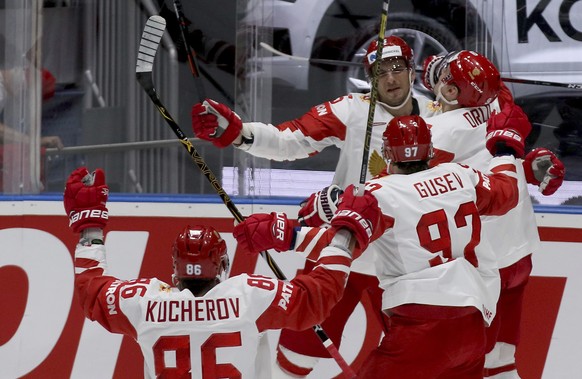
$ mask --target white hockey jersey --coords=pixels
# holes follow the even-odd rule
[[[435,151],[435,156],[431,161],[432,166],[444,162],[456,162],[466,164],[485,173],[492,158],[485,146],[487,122],[493,110],[499,111],[499,107],[495,101],[492,105],[470,108],[463,108],[451,111],[426,119],[431,129],[432,140]],[[484,218],[484,229],[486,238],[490,241],[498,257],[499,267],[503,268],[509,266],[537,250],[541,246],[533,208],[527,186],[522,164],[517,164],[519,195],[519,202],[517,206],[505,215]]]
[[[335,146],[341,149],[332,184],[336,184],[343,189],[349,185],[359,183],[370,100],[369,94],[352,93],[313,107],[309,112],[297,119],[275,126],[258,122],[244,123],[245,134],[253,134],[254,140],[251,145],[241,145],[242,149],[255,156],[281,161],[307,158],[316,154],[329,146]],[[379,173],[385,165],[382,155],[382,136],[389,121],[393,118],[385,104],[378,102],[375,111],[370,147],[370,156],[366,181]],[[429,117],[440,111],[427,97],[419,96],[414,98],[414,113],[418,113],[423,117]],[[374,275],[373,258],[366,252],[352,263],[352,271]]]
[[[456,164],[443,164],[431,169],[408,175],[393,174],[370,181],[365,187],[377,198],[382,211],[387,218],[389,229],[369,247],[376,251],[376,268],[383,294],[383,309],[391,309],[406,304],[418,304],[462,307],[473,306],[480,310],[485,321],[489,323],[494,317],[500,286],[495,254],[481,232],[481,215],[500,215],[513,208],[517,202],[517,188],[513,156],[494,159],[494,172],[501,172],[508,175],[496,175],[486,176],[467,166]]]
[[[78,244],[75,253],[75,286],[86,316],[90,319],[98,322],[109,331],[130,336],[139,343],[145,362],[146,377],[214,378],[270,379],[270,362],[268,346],[261,342],[262,332],[268,329],[290,328],[296,330],[307,329],[324,320],[342,295],[351,259],[347,253],[333,247],[325,248],[318,267],[307,275],[302,275],[289,282],[261,276],[243,274],[224,281],[202,296],[196,297],[188,290],[180,291],[155,278],[149,279],[122,280],[106,275],[105,247],[101,245],[83,246]]]
[[[406,304],[415,304],[466,307],[471,306],[480,310],[485,321],[489,323],[493,319],[500,290],[500,282],[496,256],[482,233],[481,215],[500,215],[517,205],[517,185],[514,159],[510,157],[500,157],[492,160],[494,174],[486,176],[468,166],[450,163],[441,165],[432,169],[409,175],[393,174],[369,181],[365,187],[376,197],[384,215],[387,229],[385,233],[373,236],[374,240],[366,251],[374,251],[376,258],[376,270],[383,292],[383,309],[391,309]],[[296,239],[295,250],[310,259],[316,260],[318,251],[329,242],[320,228],[301,228]]]

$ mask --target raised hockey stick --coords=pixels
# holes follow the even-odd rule
[[[174,8],[179,25],[182,39],[184,43],[185,48],[187,55],[189,67],[193,77],[194,77],[194,81],[198,98],[197,97],[198,102],[202,102],[206,97],[204,88],[200,74],[200,70],[197,63],[195,51],[191,47],[188,41],[188,33],[186,20],[182,10],[182,3],[178,0],[173,1]]]
[[[236,206],[225,191],[212,171],[179,126],[174,120],[163,104],[157,92],[153,83],[153,73],[152,75],[153,64],[161,38],[165,30],[166,24],[165,19],[159,16],[152,16],[147,20],[140,43],[136,66],[136,78],[139,83],[146,92],[158,110],[172,130],[186,149],[196,164],[209,181],[224,203],[235,218],[237,222],[242,222],[244,218]],[[267,252],[260,253],[266,260],[273,271],[278,278],[284,279],[284,274]]]
[[[326,64],[338,66],[363,67],[361,62],[342,61],[338,60],[301,57],[300,57],[287,54],[275,49],[275,48],[268,44],[264,42],[260,42],[261,47],[275,55],[281,56],[289,59],[299,61],[306,62],[314,64]]]
[[[356,62],[328,59],[324,59],[301,57],[287,54],[275,49],[275,48],[268,44],[261,42],[261,47],[275,55],[287,58],[293,60],[315,64],[325,64],[338,66],[359,67],[363,66],[361,62]],[[536,85],[557,87],[561,87],[571,89],[582,89],[582,84],[572,83],[564,83],[527,79],[500,77],[503,82],[531,85]],[[416,69],[416,72],[422,72],[422,69]]]
[[[136,66],[136,79],[148,95],[162,116],[191,156],[193,160],[209,181],[237,222],[241,222],[245,219],[223,188],[214,174],[164,106],[153,84],[153,65],[159,44],[166,27],[165,19],[159,16],[151,16],[146,22],[140,43]],[[355,378],[355,373],[343,358],[336,347],[319,324],[312,328],[331,356],[349,378]],[[277,265],[268,252],[264,251],[260,253],[279,280],[286,280],[285,275]]]
[[[544,81],[526,79],[512,78],[508,78],[502,77],[501,80],[505,82],[533,85],[551,86],[556,87],[562,87],[570,89],[582,89],[582,84],[570,83],[560,83],[556,82]]]
[[[378,39],[376,59],[373,65],[373,74],[371,80],[370,100],[363,150],[362,161],[360,173],[358,193],[363,195],[364,191],[364,185],[366,181],[368,163],[373,124],[378,94],[377,86],[378,86],[379,61],[382,56],[387,19],[389,4],[389,0],[384,0],[383,3]]]

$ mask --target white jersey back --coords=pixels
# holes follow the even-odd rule
[[[269,378],[269,372],[260,373],[261,365],[255,366],[255,361],[249,358],[248,352],[260,351],[260,335],[257,329],[256,321],[272,302],[276,295],[277,291],[266,291],[247,285],[248,275],[241,275],[226,280],[227,285],[217,286],[202,297],[196,297],[188,290],[179,291],[154,278],[142,286],[136,282],[136,290],[143,287],[146,291],[143,297],[120,298],[119,306],[137,333],[137,337],[148,371],[152,373],[157,372],[156,365],[160,365],[169,375],[173,360],[178,370],[191,373],[191,378],[216,377],[230,377],[240,371],[243,378]],[[271,282],[273,287],[277,286],[276,280],[262,278],[266,283]]]
[[[380,285],[384,289],[383,308],[388,309],[404,304],[412,303],[451,306],[474,306],[480,310],[488,323],[495,315],[495,306],[499,292],[499,278],[495,256],[488,243],[481,237],[481,225],[477,205],[477,193],[475,188],[480,182],[480,175],[470,168],[456,164],[442,164],[432,169],[408,175],[392,174],[369,182],[367,187],[376,197],[383,212],[393,223],[392,227],[369,247],[376,252],[376,269]]]
[[[485,146],[486,138],[486,123],[493,109],[499,111],[498,105],[496,101],[492,105],[470,108],[463,108],[443,113],[425,120],[430,124],[433,146],[436,152],[435,162],[439,163],[448,161],[462,163],[484,172],[488,172],[488,166],[492,158]],[[540,241],[533,209],[522,165],[517,166],[519,194],[519,201],[518,206],[503,216],[491,216],[483,219],[486,238],[490,241],[498,258],[500,268],[506,267],[516,262],[537,250],[540,245]]]
[[[303,331],[324,320],[342,296],[348,274],[351,257],[345,250],[332,246],[321,246],[317,268],[305,275],[299,275],[289,282],[257,275],[241,274],[219,283],[205,294],[196,297],[188,290],[179,291],[156,278],[144,278],[132,280],[122,280],[106,274],[107,267],[105,245],[99,244],[86,246],[78,244],[75,251],[75,283],[77,294],[86,317],[101,324],[106,330],[131,337],[140,344],[148,377],[211,378],[253,378],[270,379],[271,364],[267,338],[262,338],[265,330],[287,328]]]

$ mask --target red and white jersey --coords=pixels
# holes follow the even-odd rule
[[[407,175],[393,174],[372,180],[365,185],[377,199],[388,224],[388,230],[369,246],[376,251],[376,271],[383,292],[383,309],[391,309],[404,304],[418,304],[462,307],[471,305],[481,311],[485,321],[489,323],[493,319],[500,288],[499,276],[495,255],[482,232],[480,215],[501,215],[513,208],[517,203],[517,185],[515,177],[515,159],[511,157],[500,157],[492,160],[494,174],[487,176],[465,165],[445,163],[431,169]]]
[[[269,159],[281,161],[307,158],[316,154],[332,144],[339,148],[340,152],[332,183],[344,188],[351,184],[359,183],[370,100],[369,94],[352,93],[313,107],[309,112],[297,119],[275,126],[258,122],[244,123],[243,127],[255,137],[252,145],[241,145],[249,154]],[[378,101],[376,106],[369,151],[370,155],[366,180],[378,175],[385,165],[382,155],[382,136],[388,123],[393,117],[386,105]],[[433,102],[422,96],[417,96],[413,99],[414,111],[424,117],[428,117],[440,112],[440,108],[435,108]],[[374,276],[373,256],[366,252],[353,262],[350,270]]]
[[[106,275],[105,246],[101,245],[83,246],[78,244],[75,252],[76,290],[86,316],[99,323],[110,332],[123,334],[134,338],[140,346],[145,362],[146,377],[215,378],[271,378],[268,346],[261,342],[262,332],[268,329],[287,328],[297,330],[307,329],[325,319],[342,296],[351,260],[350,255],[339,249],[331,247],[325,248],[316,268],[309,275],[301,275],[289,282],[261,276],[243,274],[223,281],[203,296],[196,297],[188,290],[180,291],[157,279],[122,280]],[[255,361],[248,359],[249,352],[256,352]]]
[[[363,149],[370,99],[368,94],[352,93],[316,106],[299,118],[275,126],[258,122],[244,123],[243,127],[252,132],[255,141],[245,150],[252,155],[278,161],[302,159],[315,155],[327,147],[335,145],[341,150],[334,177],[333,182],[342,188],[359,183],[360,170],[362,162]],[[378,102],[375,109],[374,119],[370,147],[370,155],[375,151],[381,158],[382,140],[382,135],[389,121],[393,118],[385,104]],[[432,101],[422,96],[414,97],[415,110],[423,117],[430,117],[437,112]],[[372,167],[367,174],[367,180],[378,174]]]
[[[485,146],[486,138],[486,123],[493,110],[500,111],[496,101],[492,105],[470,108],[463,108],[451,111],[426,119],[426,122],[430,125],[433,145],[435,155],[431,162],[431,166],[444,162],[456,162],[466,164],[485,173],[492,158]],[[490,241],[498,257],[500,268],[509,266],[537,250],[541,246],[533,208],[527,186],[522,164],[517,164],[519,195],[519,201],[518,206],[503,216],[488,217],[484,219],[484,226],[485,234]]]

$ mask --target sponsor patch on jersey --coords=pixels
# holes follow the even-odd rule
[[[284,310],[286,311],[291,300],[291,298],[293,291],[293,285],[289,283],[284,283],[281,290],[280,297],[281,297],[278,302],[278,306]]]

